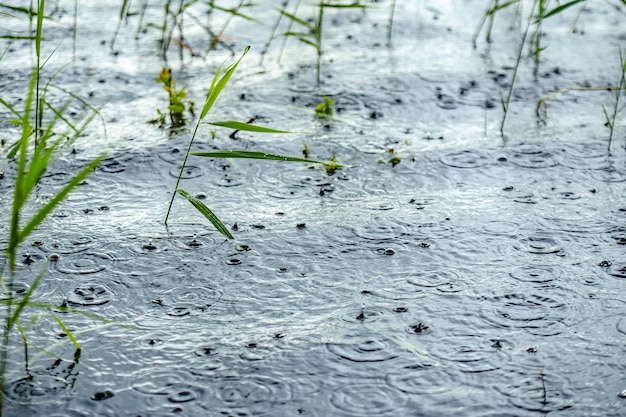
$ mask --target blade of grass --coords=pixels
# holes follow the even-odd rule
[[[287,134],[292,132],[287,131],[274,129],[260,126],[249,123],[240,122],[234,121],[223,121],[219,122],[206,122],[206,124],[227,128],[236,130],[247,131],[262,133],[266,133]]]
[[[209,158],[235,158],[250,159],[269,160],[289,162],[310,163],[326,165],[342,166],[333,161],[321,161],[304,158],[295,157],[254,151],[230,150],[226,150],[222,151],[202,152],[192,152],[191,155]]]
[[[102,154],[89,164],[79,173],[64,187],[43,207],[35,214],[19,233],[17,242],[18,244],[24,241],[29,234],[47,217],[56,206],[64,200],[71,191],[75,188],[85,179],[86,179],[104,158],[106,154]]]
[[[15,310],[10,318],[7,323],[8,329],[9,331],[18,319],[20,314],[23,310],[28,304],[31,296],[35,290],[38,286],[47,268],[48,264],[46,262],[38,274],[28,290],[16,305]],[[14,301],[10,298],[8,301],[11,303]],[[10,292],[13,289],[9,289]]]
[[[556,7],[550,11],[548,12],[543,16],[542,15],[541,20],[545,20],[549,17],[556,15],[560,13],[568,8],[586,0],[574,0]],[[534,23],[539,23],[540,19],[537,19]]]
[[[182,196],[188,200],[200,213],[205,216],[218,231],[229,240],[233,240],[234,238],[230,232],[217,216],[201,201],[191,195],[185,191],[181,189],[175,190]]]
[[[57,322],[61,328],[65,333],[77,350],[81,350],[81,346],[72,333],[62,321],[55,315],[53,315],[53,317]]]
[[[207,95],[207,99],[203,107],[200,117],[200,121],[206,116],[213,106],[215,102],[237,68],[240,62],[250,49],[250,46],[247,46],[239,59],[224,70],[224,75],[217,81],[221,71],[221,66],[215,74]]]

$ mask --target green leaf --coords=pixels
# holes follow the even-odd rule
[[[306,21],[301,19],[294,15],[283,10],[278,10],[281,14],[294,22],[295,22],[310,29],[310,30],[314,30],[316,28],[315,27]]]
[[[236,158],[251,159],[270,160],[290,162],[311,163],[327,165],[339,165],[332,161],[320,161],[309,159],[289,156],[253,151],[231,150],[222,150],[224,151],[201,152],[192,152],[191,155],[210,158]]]
[[[356,8],[361,9],[370,8],[371,6],[361,4],[357,3],[349,4],[342,4],[324,3],[320,3],[319,5],[320,7],[331,8]]]
[[[207,115],[234,72],[237,68],[240,62],[250,49],[250,46],[247,46],[239,59],[224,70],[224,75],[219,79],[222,70],[220,65],[213,79],[207,95],[207,99],[203,107],[200,117],[200,121]]]
[[[519,2],[519,0],[513,0],[500,4],[496,7],[490,8],[492,9],[487,10],[486,14],[489,16],[492,15],[498,11],[503,9],[511,5]]]
[[[30,298],[32,294],[38,286],[47,268],[47,264],[46,262],[35,278],[33,282],[28,290],[20,300],[16,302],[17,306],[12,316],[7,322],[7,326],[10,330],[13,325],[18,319],[25,306],[28,305]],[[7,300],[11,303],[14,301],[11,299]]]
[[[28,236],[51,212],[59,204],[64,200],[71,191],[81,183],[84,179],[88,177],[91,173],[105,157],[105,154],[103,154],[93,161],[79,173],[62,189],[43,207],[35,214],[19,233],[17,243],[18,244],[24,241]]]
[[[538,18],[534,23],[538,23],[543,20],[544,20],[549,17],[553,16],[574,5],[581,2],[587,0],[574,0],[556,7],[542,17]]]
[[[181,189],[177,189],[176,191],[185,198],[203,215],[208,219],[211,223],[222,235],[231,240],[235,239],[230,232],[217,216],[201,201],[191,195],[185,191]]]
[[[81,348],[80,344],[78,342],[72,333],[62,321],[55,315],[53,315],[53,317],[68,337],[76,349],[80,350]]]
[[[219,122],[209,122],[206,124],[237,130],[244,131],[248,131],[262,133],[272,133],[283,134],[290,133],[292,132],[280,130],[268,128],[248,123],[241,122],[235,121],[221,121]]]

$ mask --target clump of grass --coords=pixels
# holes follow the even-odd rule
[[[149,121],[152,123],[157,123],[161,126],[165,125],[165,120],[168,114],[171,125],[174,128],[183,126],[187,123],[184,114],[187,110],[193,118],[194,112],[194,102],[185,102],[187,95],[185,87],[177,88],[175,80],[172,75],[171,69],[164,66],[156,80],[159,83],[163,84],[163,89],[168,93],[169,99],[169,104],[167,113],[161,111],[157,109],[159,116],[156,118]]]
[[[189,155],[210,158],[240,158],[292,162],[300,162],[320,164],[337,169],[342,166],[333,160],[326,162],[262,152],[234,150],[229,150],[209,152],[191,152],[192,146],[201,123],[230,129],[260,133],[269,133],[282,134],[290,132],[260,126],[249,123],[235,121],[203,122],[240,63],[249,50],[249,45],[237,60],[232,64],[224,68],[220,66],[215,74],[208,91],[206,99],[186,151],[172,194],[165,218],[164,223],[167,224],[174,200],[177,194],[185,198],[225,237],[230,240],[235,239],[228,229],[218,217],[201,201],[183,189],[179,188],[180,183]]]
[[[34,214],[27,217],[24,210],[28,201],[32,201],[38,184],[57,154],[80,136],[99,111],[80,100],[90,110],[76,122],[65,114],[70,103],[78,98],[75,94],[64,90],[70,97],[62,106],[56,107],[46,99],[46,93],[51,85],[49,81],[41,93],[39,89],[41,67],[40,63],[45,5],[45,0],[37,0],[36,27],[34,39],[36,59],[24,101],[24,110],[20,111],[5,100],[0,97],[0,104],[7,108],[15,117],[11,122],[19,127],[21,131],[20,137],[7,151],[7,157],[16,159],[17,163],[8,231],[8,244],[4,251],[3,266],[0,270],[0,305],[4,306],[5,315],[0,346],[0,417],[2,413],[11,334],[16,329],[24,346],[25,365],[27,370],[29,361],[27,332],[36,322],[41,315],[35,315],[26,326],[22,325],[20,319],[27,309],[39,309],[50,313],[79,353],[81,348],[76,338],[60,318],[48,311],[74,312],[101,319],[98,315],[79,312],[65,307],[36,302],[32,300],[33,295],[44,276],[47,265],[43,266],[39,273],[35,276],[26,292],[19,298],[15,296],[16,272],[18,250],[35,229],[39,227],[52,212],[98,165],[105,155],[103,154],[89,163],[55,194]],[[60,126],[65,126],[64,130],[59,131]],[[50,114],[43,118],[47,110]],[[47,124],[43,125],[45,119]]]
[[[605,124],[609,127],[610,131],[608,143],[608,149],[610,150],[615,127],[616,118],[618,113],[622,110],[620,107],[621,92],[626,88],[626,60],[620,47],[619,53],[620,67],[619,82],[615,91],[613,108],[610,115],[605,106],[603,106],[603,110],[606,120]]]
[[[530,27],[533,21],[533,15],[539,0],[534,0],[533,3],[526,27],[522,35],[522,38],[519,46],[516,60],[506,96],[501,96],[501,104],[503,112],[503,115],[500,126],[500,133],[504,135],[504,128],[506,120],[515,83],[519,67],[522,60],[523,50]]]
[[[299,40],[303,44],[311,46],[315,49],[317,58],[316,73],[317,82],[320,83],[321,79],[321,61],[323,50],[323,26],[325,9],[329,8],[340,9],[363,9],[370,6],[357,3],[347,4],[340,4],[321,2],[317,5],[317,16],[312,23],[286,11],[286,6],[282,9],[278,10],[280,14],[288,19],[293,23],[299,25],[301,31],[287,31],[282,35],[286,37],[293,37]]]
[[[326,97],[322,97],[322,102],[315,106],[315,112],[318,118],[323,118],[333,116],[334,112],[334,104],[335,104],[333,99],[325,96]]]
[[[500,132],[504,135],[504,129],[510,105],[512,94],[520,65],[523,59],[523,52],[526,40],[534,24],[534,29],[531,35],[531,47],[529,56],[533,58],[535,66],[534,71],[535,77],[538,73],[541,53],[547,48],[541,43],[542,37],[543,25],[546,19],[560,14],[571,7],[581,3],[586,2],[586,0],[572,0],[549,9],[550,0],[534,0],[532,4],[527,23],[523,32],[511,78],[507,93],[501,96],[501,103],[503,114],[500,126]],[[473,38],[474,47],[476,45],[476,41],[486,22],[489,20],[486,33],[486,42],[491,43],[491,32],[496,13],[512,5],[517,4],[521,6],[520,0],[512,0],[506,1],[492,0],[489,5],[482,18],[478,29]]]

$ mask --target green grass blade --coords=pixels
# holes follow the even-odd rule
[[[535,23],[537,23],[542,20],[544,20],[549,17],[556,15],[568,8],[586,0],[574,0],[556,7],[547,13],[541,18],[536,20]]]
[[[36,88],[39,73],[38,68],[34,68],[31,78],[24,107],[24,113],[21,119],[22,133],[18,143],[17,151],[19,154],[17,172],[14,191],[9,238],[8,245],[6,251],[8,255],[9,268],[12,273],[15,267],[17,248],[19,244],[19,233],[20,211],[28,196],[24,194],[24,180],[26,176],[27,153],[28,149],[28,142],[33,130],[30,120],[31,110]]]
[[[221,121],[219,122],[209,122],[206,124],[237,130],[244,131],[248,131],[262,133],[269,133],[286,134],[291,132],[287,131],[268,128],[248,123],[241,122],[235,121]]]
[[[502,3],[490,9],[486,12],[486,15],[490,16],[503,9],[511,5],[518,3],[521,0],[513,0]]]
[[[324,3],[320,3],[319,5],[320,7],[331,8],[341,8],[346,9],[350,8],[355,9],[361,9],[370,8],[371,6],[356,3],[352,4],[342,4]]]
[[[221,66],[217,71],[207,95],[207,99],[203,107],[200,117],[200,121],[207,115],[234,72],[237,68],[240,62],[250,49],[250,46],[247,46],[239,59],[224,70],[224,75],[217,81],[218,77],[221,72]]]
[[[20,315],[23,310],[28,304],[31,296],[37,287],[45,272],[47,268],[47,262],[41,269],[39,273],[38,273],[30,287],[26,293],[16,304],[16,308],[12,315],[7,324],[8,328],[11,329],[14,324],[18,319]],[[13,300],[9,299],[9,303]]]
[[[7,102],[4,99],[0,98],[0,104],[2,104],[4,106],[19,119],[21,118],[21,116],[18,111]]]
[[[41,47],[42,34],[43,26],[43,22],[45,6],[45,0],[39,0],[38,5],[37,16],[36,39],[35,37],[36,49],[36,53],[37,57],[40,57]]]
[[[176,191],[185,198],[203,215],[207,218],[216,229],[224,236],[230,240],[233,240],[234,238],[230,232],[217,216],[201,201],[191,195],[185,191],[181,189],[177,189]]]
[[[268,153],[252,151],[232,150],[225,150],[223,151],[201,152],[192,152],[191,155],[210,158],[235,158],[252,159],[269,160],[290,162],[309,163],[328,165],[340,165],[335,162],[329,161],[321,161],[303,158]]]
[[[283,10],[278,10],[282,15],[286,17],[292,21],[301,25],[313,31],[315,30],[315,27],[308,22],[304,20],[299,18],[293,14],[290,13]]]
[[[76,349],[80,350],[81,348],[80,344],[78,342],[73,334],[61,320],[55,315],[53,315],[53,319],[54,318],[65,333],[75,347]]]
[[[215,9],[219,10],[244,19],[255,23],[259,23],[259,20],[247,15],[240,12],[236,9],[231,9],[224,7],[218,6],[214,4],[212,7]]]
[[[43,207],[35,214],[19,233],[17,244],[21,243],[51,212],[54,208],[64,200],[71,191],[81,183],[84,179],[88,177],[91,173],[105,157],[105,154],[103,154],[93,161],[70,181],[66,186],[62,189]]]
[[[8,5],[6,4],[1,4],[0,7],[8,9],[13,11],[27,14],[29,17],[34,15],[34,11],[32,9],[28,8],[21,7]]]

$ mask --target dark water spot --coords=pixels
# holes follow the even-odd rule
[[[191,314],[191,309],[188,307],[180,306],[178,307],[174,307],[168,310],[167,313],[170,316],[176,317],[180,317],[187,316]]]
[[[613,264],[609,263],[604,264],[600,266],[606,266],[607,268],[607,273],[615,277],[620,278],[626,278],[626,263]]]
[[[101,284],[91,282],[87,283],[84,283],[74,289],[71,293],[66,296],[65,300],[69,305],[76,306],[94,306],[106,304],[114,298],[114,295],[110,289]]]
[[[393,249],[389,248],[376,248],[375,250],[374,248],[374,253],[378,255],[385,255],[390,256],[395,254],[395,252]]]
[[[422,322],[417,322],[407,326],[406,331],[409,333],[422,335],[431,333],[431,331],[430,327]]]
[[[91,399],[95,401],[100,401],[108,399],[114,397],[115,394],[110,390],[104,390],[106,391],[97,392],[90,396]]]

